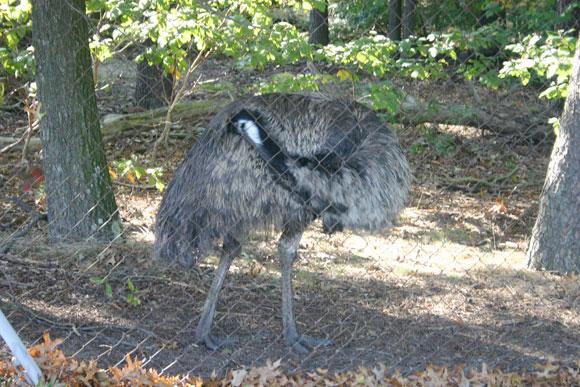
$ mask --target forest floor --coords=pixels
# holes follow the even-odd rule
[[[295,269],[296,317],[300,333],[332,339],[334,346],[315,349],[309,355],[300,355],[285,347],[281,335],[280,273],[276,257],[276,232],[253,235],[230,270],[218,304],[214,333],[239,337],[239,344],[212,352],[194,341],[194,330],[216,266],[215,257],[190,270],[150,260],[155,215],[162,193],[121,176],[113,184],[125,227],[122,240],[111,244],[52,245],[48,242],[46,222],[41,222],[16,242],[0,260],[0,306],[28,345],[40,343],[44,332],[64,340],[61,347],[66,355],[81,359],[95,358],[102,367],[120,365],[128,354],[144,360],[144,364],[166,374],[223,375],[234,368],[263,366],[269,360],[280,360],[284,371],[327,369],[332,373],[383,364],[390,370],[410,374],[433,364],[481,369],[483,363],[507,371],[528,371],[550,359],[565,366],[580,360],[580,290],[578,278],[527,269],[524,250],[537,213],[537,205],[552,144],[551,135],[533,139],[525,133],[502,134],[467,126],[425,123],[413,125],[394,125],[415,173],[411,202],[401,215],[396,226],[376,236],[343,232],[327,237],[317,223],[303,236]],[[537,98],[537,94],[522,88],[493,91],[455,79],[426,83],[400,79],[393,82],[425,100],[478,106],[498,117],[509,117],[534,128],[545,124],[555,109]],[[149,158],[155,136],[153,128],[142,128],[106,142],[108,161],[135,158],[144,167],[163,166],[165,183],[195,140],[186,134],[189,127],[204,125],[211,117],[201,122],[180,122],[173,130],[185,135],[172,138],[155,166]],[[5,240],[27,224],[32,216],[13,197],[19,197],[37,211],[44,211],[43,193],[36,189],[23,194],[18,148],[0,155],[0,237]],[[101,115],[135,112],[131,102],[133,66],[118,62],[101,72],[103,86],[98,93]],[[220,61],[210,61],[202,72],[202,82],[242,88],[248,79],[269,76],[278,70],[268,69],[258,74],[236,72]],[[0,136],[13,136],[16,128],[27,127],[26,114],[0,111]],[[196,99],[227,98],[232,91],[205,88],[190,97]],[[32,148],[29,158],[40,166],[40,151]],[[8,357],[7,349],[0,346],[0,358]]]

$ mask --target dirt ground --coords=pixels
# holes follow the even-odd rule
[[[550,359],[565,365],[580,359],[580,293],[579,279],[526,269],[525,247],[537,212],[537,204],[551,147],[550,136],[539,140],[522,134],[500,135],[474,127],[442,125],[395,125],[415,174],[412,200],[395,227],[375,235],[342,232],[328,237],[316,223],[302,239],[294,278],[297,326],[302,334],[329,338],[336,344],[301,355],[287,349],[281,337],[281,303],[275,232],[253,235],[230,270],[218,306],[214,330],[217,335],[238,337],[240,343],[214,352],[194,342],[195,326],[216,266],[215,257],[190,270],[150,259],[155,213],[162,194],[121,177],[115,181],[116,198],[126,227],[122,239],[110,244],[51,245],[47,239],[46,223],[41,221],[0,259],[0,306],[28,346],[39,342],[44,332],[63,340],[63,352],[78,359],[96,358],[102,367],[121,364],[127,354],[143,359],[146,365],[168,374],[221,375],[232,369],[263,365],[267,359],[281,360],[285,369],[344,371],[380,363],[406,374],[431,365],[459,365],[480,368],[483,363],[509,371],[527,370]],[[21,192],[17,164],[20,154],[17,150],[1,154],[0,235],[3,240],[23,228],[32,217],[12,198],[17,195],[36,210],[42,210],[42,198]],[[477,96],[493,114],[518,117],[530,127],[553,114],[552,108],[525,89],[492,92],[481,88]],[[101,114],[131,112],[131,69],[116,65],[109,74],[109,87],[99,92]],[[454,80],[425,84],[399,80],[399,86],[415,92],[427,101],[474,103],[473,86]],[[149,128],[105,143],[109,161],[136,156],[146,167],[153,138]],[[163,178],[166,183],[194,139],[174,138],[159,162],[167,172]],[[237,74],[218,61],[206,66],[205,79],[233,83],[254,74]],[[26,115],[0,111],[0,135],[13,135],[15,128],[26,126]],[[204,90],[192,98],[212,98],[219,92]],[[196,123],[180,123],[176,130],[183,132]],[[0,358],[10,357],[5,346],[0,348]],[[32,159],[40,162],[39,150],[33,150]]]

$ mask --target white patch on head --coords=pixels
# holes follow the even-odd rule
[[[245,119],[241,119],[237,121],[237,128],[240,133],[245,133],[254,144],[259,145],[263,145],[263,141],[260,137],[260,135],[258,127],[254,121]]]

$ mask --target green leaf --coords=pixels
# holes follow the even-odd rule
[[[140,179],[142,175],[143,176],[147,174],[146,170],[142,167],[138,166],[134,166],[133,169],[137,178]]]
[[[530,40],[529,39],[528,46],[535,46],[536,44],[541,38],[539,35],[534,34]]]
[[[20,39],[16,33],[9,33],[5,35],[5,39],[8,47],[14,50],[17,50],[18,48],[18,43]]]
[[[352,74],[349,72],[345,70],[342,69],[338,71],[336,75],[340,80],[342,82],[346,81],[348,78],[348,80],[352,80]]]
[[[551,117],[548,121],[552,126],[555,136],[557,137],[559,133],[560,125],[560,121],[559,117]]]
[[[432,56],[430,57],[435,58],[438,54],[438,49],[435,47],[430,47],[428,50],[429,56]]]
[[[364,64],[367,63],[368,63],[368,58],[366,54],[361,51],[357,53],[355,58],[356,58],[357,61]]]
[[[103,279],[99,277],[94,276],[89,278],[90,281],[96,284],[102,284],[106,281],[104,280]]]
[[[164,191],[165,185],[161,180],[157,180],[155,184],[156,189],[160,192]]]

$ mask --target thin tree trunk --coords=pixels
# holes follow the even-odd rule
[[[402,9],[401,4],[401,0],[390,0],[389,5],[389,38],[394,41],[401,41],[402,20],[401,9]]]
[[[328,5],[326,4],[324,11],[320,11],[319,9],[315,8],[310,11],[309,39],[309,44],[319,44],[324,46],[329,43],[329,35],[328,12]]]
[[[404,0],[403,17],[403,21],[402,25],[403,29],[403,38],[407,38],[414,34],[415,22],[416,0]]]
[[[540,199],[539,212],[531,237],[528,249],[528,267],[541,268],[562,273],[580,272],[580,154],[580,91],[580,46],[577,45],[565,108],[561,119],[559,132],[553,148],[544,186]]]
[[[134,97],[136,105],[148,109],[154,109],[169,105],[172,96],[173,82],[173,78],[165,75],[162,65],[150,65],[145,59],[138,63]],[[154,44],[148,39],[143,46],[148,47]]]
[[[84,0],[69,0],[65,2],[56,2],[48,0],[34,0],[32,10],[33,40],[35,51],[36,76],[41,116],[40,129],[43,151],[50,237],[56,241],[69,241],[102,238],[110,239],[120,232],[120,225],[101,137],[88,40],[88,29]]]

